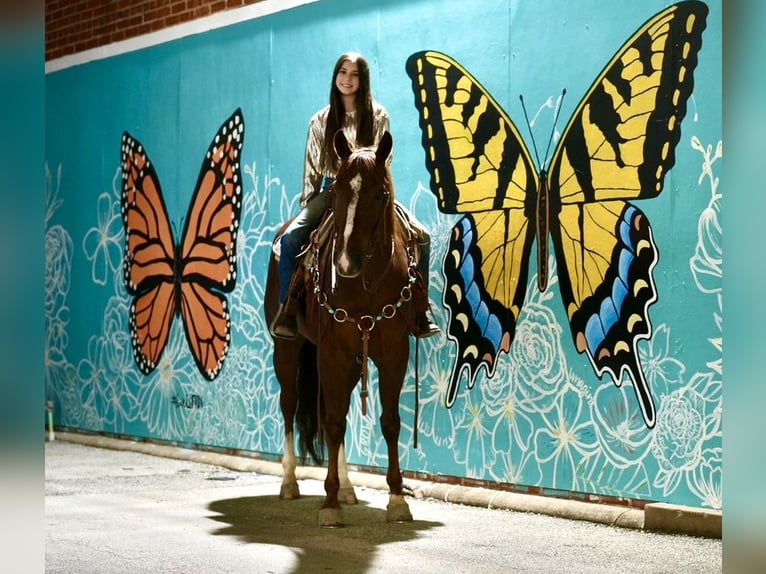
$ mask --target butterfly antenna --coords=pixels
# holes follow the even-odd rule
[[[546,149],[544,162],[547,162],[548,153],[554,136],[557,122],[563,102],[563,98],[566,93],[566,89],[562,89],[562,93],[557,106],[552,129],[551,136],[550,134],[548,145]]]
[[[531,126],[523,99],[523,95],[520,95],[520,99],[523,111],[529,132],[532,143],[533,148],[538,166],[541,166],[539,159],[539,155],[538,154],[534,137],[532,133]]]

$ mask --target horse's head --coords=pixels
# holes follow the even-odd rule
[[[352,150],[342,130],[334,135],[334,146],[341,163],[334,185],[332,205],[333,209],[336,242],[333,260],[338,275],[348,278],[357,277],[362,271],[365,259],[373,253],[379,234],[393,233],[393,188],[391,175],[386,162],[392,150],[392,138],[389,132],[385,132],[377,146]],[[380,236],[383,245],[390,245],[390,237]]]

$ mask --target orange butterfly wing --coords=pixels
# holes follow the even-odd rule
[[[167,211],[156,172],[141,143],[125,132],[122,138],[121,154],[122,176],[122,214],[125,232],[126,250],[123,265],[124,280],[128,293],[134,297],[130,310],[130,326],[135,360],[142,373],[149,374],[155,369],[169,338],[170,329],[176,312],[175,281],[175,246]]]
[[[127,290],[134,298],[130,311],[130,325],[136,362],[143,374],[150,374],[157,366],[168,340],[173,318],[180,313],[183,320],[186,338],[198,369],[210,381],[217,377],[227,353],[230,340],[230,314],[224,293],[234,289],[236,276],[236,241],[241,210],[241,186],[240,157],[244,134],[244,122],[239,108],[220,128],[210,145],[203,162],[185,223],[182,245],[176,246],[157,174],[141,143],[125,131],[122,142],[122,165],[123,175],[122,212],[126,238],[124,277]]]
[[[180,277],[181,309],[187,340],[198,367],[207,378],[214,379],[222,367],[230,342],[230,315],[226,298],[220,292],[231,292],[235,285],[237,267],[236,246],[242,202],[240,157],[244,135],[244,126],[241,111],[237,110],[221,127],[211,143],[201,168],[194,196],[186,220],[180,252],[182,264]]]

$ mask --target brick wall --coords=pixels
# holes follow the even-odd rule
[[[45,0],[45,57],[46,61],[73,54],[137,36],[234,8],[256,3],[263,0]]]

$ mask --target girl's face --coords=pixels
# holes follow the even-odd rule
[[[355,96],[359,90],[360,85],[360,81],[357,63],[346,60],[342,64],[335,78],[335,84],[337,88],[342,96]]]

